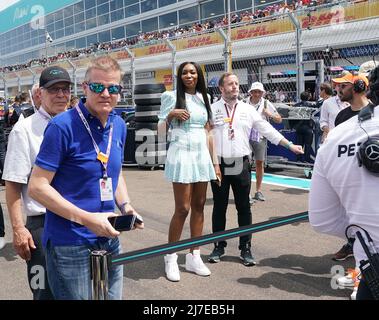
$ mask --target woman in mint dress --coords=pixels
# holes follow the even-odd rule
[[[189,212],[191,211],[190,220],[191,237],[202,236],[207,185],[209,181],[216,179],[211,152],[213,144],[208,134],[210,129],[211,110],[203,73],[199,65],[193,62],[184,62],[178,67],[177,84],[177,91],[163,93],[161,99],[161,106],[159,127],[165,131],[169,125],[171,129],[169,141],[170,142],[165,165],[165,177],[173,183],[173,187],[175,203],[175,211],[170,224],[168,242],[174,242],[180,240],[183,226]],[[200,256],[200,249],[192,248],[186,256],[186,270],[202,276],[209,276],[211,272],[205,265]],[[171,281],[180,281],[180,276],[176,253],[164,256],[166,277]]]

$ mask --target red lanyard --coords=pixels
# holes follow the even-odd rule
[[[229,123],[229,128],[232,129],[232,125],[234,118],[235,113],[238,103],[236,103],[232,110],[232,114],[231,119],[230,116],[229,110],[226,104],[224,104],[228,118],[229,119],[230,119]]]

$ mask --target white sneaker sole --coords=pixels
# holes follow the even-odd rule
[[[206,277],[211,275],[211,272],[210,271],[205,273],[204,271],[204,273],[198,272],[196,270],[189,268],[186,265],[186,270],[189,272],[191,272],[203,277]]]

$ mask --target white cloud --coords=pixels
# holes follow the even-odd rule
[[[19,0],[2,0],[0,3],[0,11],[1,11],[14,4],[15,3],[21,1]]]

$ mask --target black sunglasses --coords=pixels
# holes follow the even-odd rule
[[[107,87],[104,85],[100,83],[87,83],[88,86],[91,91],[98,94],[102,93],[106,88],[110,94],[120,94],[122,90],[122,86],[120,85],[116,85],[114,84]]]

